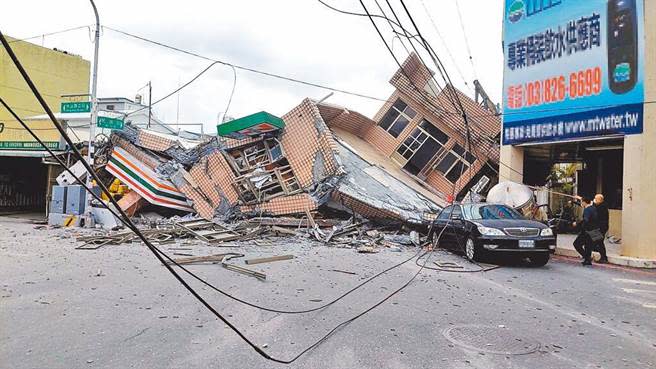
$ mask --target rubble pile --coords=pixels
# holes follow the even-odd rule
[[[128,125],[122,130],[113,132],[110,138],[112,146],[104,169],[134,192],[125,198],[125,210],[131,210],[131,214],[138,214],[138,202],[147,203],[157,208],[166,208],[178,214],[193,213],[208,221],[229,222],[244,220],[291,217],[313,229],[314,238],[331,240],[349,233],[344,229],[326,232],[310,219],[338,217],[342,219],[353,218],[360,222],[372,221],[384,224],[408,224],[416,226],[428,225],[440,208],[436,204],[382,169],[366,161],[344,143],[336,140],[312,100],[307,99],[280,119],[264,111],[217,126],[220,136],[208,136],[202,140],[192,140]]]
[[[185,264],[192,264],[210,262],[221,262],[224,255],[233,258],[245,256],[231,252],[201,257],[181,251],[192,251],[191,246],[203,245],[211,247],[241,247],[250,245],[264,247],[293,239],[299,242],[313,242],[334,247],[352,249],[360,253],[376,253],[383,249],[391,251],[401,251],[403,247],[413,247],[422,245],[426,241],[418,232],[396,227],[379,225],[368,221],[360,222],[353,219],[342,221],[331,219],[301,219],[285,217],[279,218],[252,218],[230,223],[187,217],[183,218],[176,217],[169,219],[160,219],[155,222],[137,222],[141,232],[151,243],[159,247],[164,246],[175,255],[187,256],[189,258],[175,259]],[[118,230],[109,232],[97,231],[79,233],[75,238],[80,244],[77,250],[93,250],[110,245],[141,243],[139,237],[131,231]],[[277,256],[275,260],[246,260],[246,265],[292,258]]]

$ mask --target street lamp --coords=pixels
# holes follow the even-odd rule
[[[91,85],[91,113],[89,131],[89,139],[87,160],[91,168],[93,168],[94,162],[94,150],[95,127],[97,123],[98,108],[97,103],[97,83],[98,61],[100,30],[100,23],[97,8],[93,0],[90,0],[91,5],[95,14],[96,24],[94,42],[94,55]],[[90,193],[87,193],[86,205],[85,208],[86,222],[85,224],[93,226],[93,220],[91,204],[93,197]],[[87,182],[88,188],[91,188],[92,180],[91,174],[89,173],[86,180]]]

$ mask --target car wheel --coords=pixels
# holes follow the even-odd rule
[[[476,261],[479,259],[480,253],[478,249],[475,244],[474,240],[472,238],[468,238],[465,245],[465,254],[467,258],[468,259],[472,261]]]
[[[541,254],[537,254],[529,256],[529,260],[531,265],[537,267],[541,267],[547,264],[550,258],[550,257],[549,253],[539,253]]]

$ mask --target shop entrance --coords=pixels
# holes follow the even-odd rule
[[[47,183],[47,166],[42,163],[42,158],[17,157],[0,157],[0,213],[6,213],[27,211],[44,212],[46,205]]]
[[[549,188],[549,194],[543,197],[553,215],[560,214],[564,211],[573,213],[574,218],[580,214],[580,209],[570,207],[572,198],[565,195],[588,195],[593,196],[599,193],[604,195],[606,204],[610,210],[610,234],[621,239],[621,218],[623,187],[623,158],[624,138],[619,138],[563,143],[524,146],[524,184]]]

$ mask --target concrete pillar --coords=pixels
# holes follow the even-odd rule
[[[500,175],[500,181],[511,181],[519,183],[523,183],[524,150],[522,147],[518,147],[506,145],[502,145],[500,152],[500,165],[499,169]]]
[[[656,258],[656,234],[654,227],[656,220],[656,105],[652,104],[645,104],[644,131],[643,135],[633,135],[625,137],[624,146],[623,201],[622,224],[622,255],[652,259]],[[645,1],[645,101],[656,101],[656,1]]]

